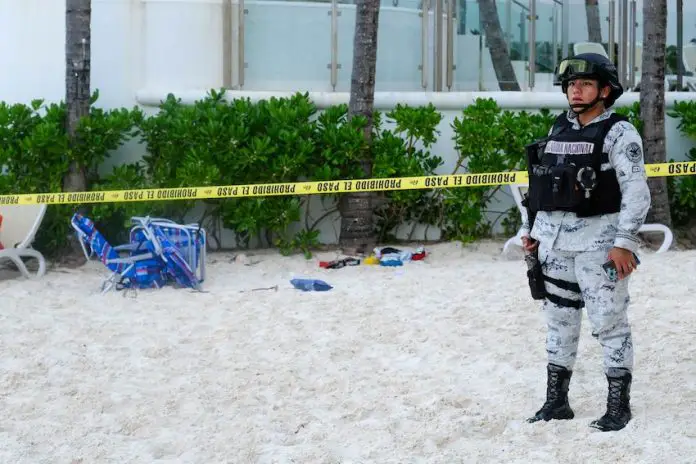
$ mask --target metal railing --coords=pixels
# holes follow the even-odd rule
[[[246,65],[245,58],[245,15],[248,13],[244,6],[244,0],[238,0],[238,34],[237,38],[238,42],[238,85],[241,90],[245,83],[245,69]]]
[[[608,56],[611,61],[616,62],[621,84],[628,89],[633,89],[636,85],[636,70],[640,64],[636,62],[637,42],[636,31],[638,27],[636,5],[636,0],[618,0],[618,17],[617,14],[617,4],[616,0],[610,0],[608,3],[608,15],[606,19],[608,23]],[[618,57],[616,50],[618,43]],[[618,41],[615,39],[618,34]]]
[[[242,89],[245,82],[245,29],[244,31],[245,15],[249,12],[245,9],[244,0],[237,0],[237,10],[235,16],[234,11],[233,0],[222,0],[222,79],[223,87],[228,88],[234,88],[234,75],[236,69],[237,77],[237,88]],[[237,24],[236,35],[233,32],[233,24]],[[236,66],[234,66],[233,59],[236,55]],[[233,51],[236,43],[236,53]]]
[[[329,64],[330,74],[330,82],[333,90],[335,91],[338,80],[338,70],[340,66],[338,63],[338,17],[340,13],[338,9],[338,0],[331,0],[331,8],[329,12],[331,19],[331,63]]]
[[[454,60],[454,33],[456,26],[456,6],[457,0],[446,0],[447,2],[446,16],[447,20],[446,37],[446,85],[448,90],[451,90],[454,82],[454,71],[456,67]]]
[[[222,51],[223,55],[222,57],[223,87],[228,88],[232,88],[233,84],[233,72],[232,59],[233,51],[232,24],[233,20],[232,9],[232,0],[224,0],[222,4],[222,15],[223,21],[222,26],[223,42]]]
[[[630,4],[629,17],[629,46],[628,69],[629,73],[628,80],[628,84],[629,88],[635,88],[635,77],[636,65],[635,60],[636,56],[636,30],[637,26],[636,17],[636,2],[632,1]]]
[[[420,8],[420,62],[418,66],[421,89],[439,92],[456,90],[455,74],[457,67],[457,57],[464,59],[462,55],[455,53],[459,38],[457,30],[460,11],[459,2],[467,2],[467,7],[474,7],[479,3],[473,0],[422,0],[420,5],[412,4],[408,8],[415,13]],[[509,57],[513,50],[512,18],[518,14],[513,12],[513,5],[520,10],[520,36],[518,42],[521,46],[521,59],[527,62],[526,87],[532,91],[535,87],[538,68],[556,69],[559,56],[564,57],[570,53],[569,40],[570,0],[552,0],[550,13],[542,13],[544,24],[551,23],[550,36],[551,55],[546,51],[538,51],[538,26],[541,26],[537,0],[505,0],[505,7],[501,10],[506,19],[502,21]],[[611,60],[616,61],[622,83],[627,89],[636,85],[635,71],[640,64],[636,63],[637,23],[636,0],[607,0],[608,14],[605,19],[608,24],[608,55]],[[222,0],[223,41],[222,56],[223,86],[244,89],[246,72],[245,51],[245,0]],[[338,88],[341,68],[339,61],[339,35],[341,8],[352,8],[351,1],[341,0],[324,0],[329,18],[327,25],[330,30],[330,61],[327,65],[329,83],[334,92]],[[479,90],[482,90],[483,59],[479,56]],[[485,54],[487,50],[484,37],[480,37],[479,49]],[[399,2],[393,3],[395,8],[399,8]]]
[[[615,24],[616,20],[615,13],[615,0],[609,0],[608,4],[609,8],[609,11],[607,19],[608,23],[608,47],[609,49],[608,54],[610,61],[615,61]]]
[[[529,61],[528,67],[529,71],[528,78],[528,86],[531,91],[535,85],[536,61],[536,22],[538,18],[536,14],[536,0],[529,0],[529,14],[528,16],[530,25],[529,28],[529,39],[528,43],[529,47]]]
[[[421,74],[421,85],[424,90],[428,88],[428,68],[429,46],[429,16],[430,0],[423,0],[420,14],[421,18],[421,63],[419,67]]]

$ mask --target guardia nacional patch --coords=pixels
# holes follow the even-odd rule
[[[641,161],[642,157],[642,150],[639,144],[635,142],[628,143],[626,150],[626,154],[630,161],[637,163]]]

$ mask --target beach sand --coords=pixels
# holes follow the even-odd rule
[[[454,243],[433,245],[425,261],[407,263],[402,267],[359,266],[333,270],[320,269],[316,261],[336,257],[327,251],[306,261],[302,256],[282,257],[275,251],[209,254],[204,294],[170,287],[151,291],[98,293],[106,268],[97,261],[78,269],[53,269],[43,278],[33,282],[4,271],[0,286],[0,463],[421,463],[558,462],[679,463],[696,462],[696,369],[696,299],[693,295],[696,251],[642,252],[640,269],[632,276],[630,313],[636,356],[632,396],[633,420],[619,433],[602,433],[587,426],[605,412],[606,390],[600,348],[584,315],[579,355],[569,391],[575,420],[528,424],[524,421],[543,404],[546,385],[545,327],[539,304],[529,296],[523,260],[501,258],[502,242],[482,242],[467,246]],[[327,292],[301,292],[288,283],[294,277],[319,277],[335,287]]]

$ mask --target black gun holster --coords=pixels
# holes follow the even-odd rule
[[[538,259],[536,252],[525,256],[528,266],[527,274],[530,291],[532,298],[536,300],[543,300],[546,296],[546,292],[541,264]]]

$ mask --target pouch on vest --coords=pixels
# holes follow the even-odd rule
[[[547,139],[541,139],[525,146],[529,184],[528,192],[537,191],[542,191],[546,185],[550,182],[550,176],[545,176],[541,177],[537,175],[537,171],[540,167],[541,158]],[[528,213],[534,214],[539,211],[544,210],[544,203],[539,196],[533,197],[527,196],[527,203]]]
[[[540,164],[541,157],[540,154],[543,154],[543,150],[546,145],[547,139],[541,139],[525,146],[526,155],[527,161],[527,168],[529,176],[531,176],[533,172],[533,166]]]
[[[556,208],[561,209],[571,209],[576,207],[582,203],[584,196],[584,191],[580,189],[577,180],[577,167],[574,165],[568,165],[564,164],[555,166],[551,168],[552,192],[553,203]]]

